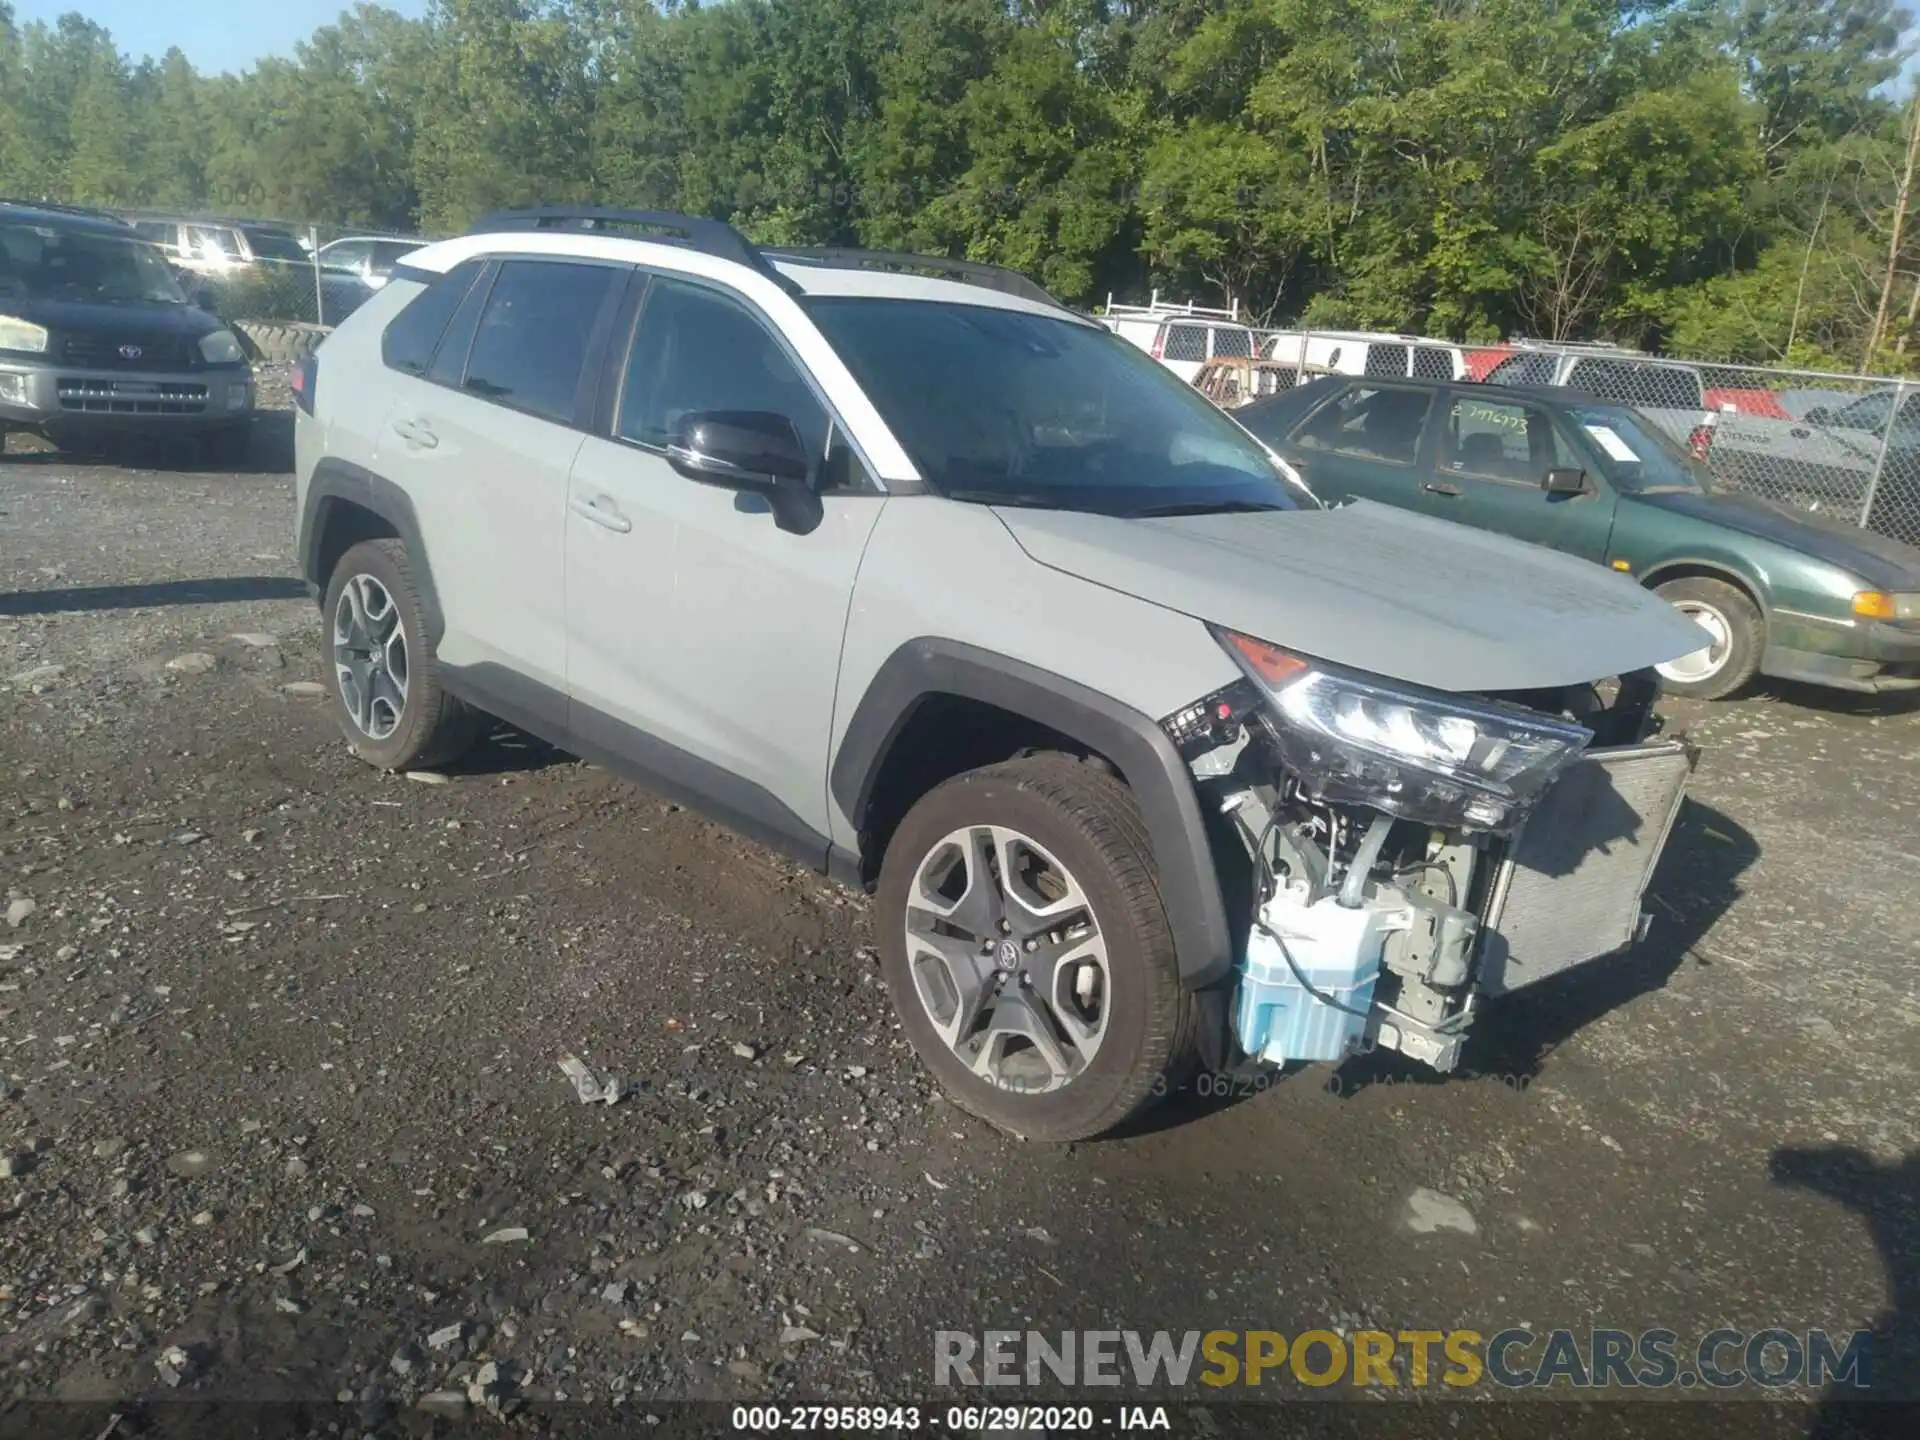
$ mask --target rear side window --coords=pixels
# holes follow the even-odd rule
[[[1205,327],[1194,325],[1172,325],[1167,330],[1161,358],[1168,361],[1183,362],[1200,362],[1207,358],[1207,336]]]
[[[1427,392],[1353,385],[1312,414],[1291,436],[1295,445],[1406,465],[1415,463],[1432,396]]]
[[[1486,377],[1486,383],[1500,385],[1537,386],[1551,385],[1554,381],[1555,359],[1552,355],[1537,353],[1524,353],[1510,356],[1498,363]]]
[[[1227,358],[1250,358],[1253,353],[1252,332],[1243,329],[1219,328],[1213,331],[1214,355]]]
[[[1409,372],[1409,348],[1403,345],[1371,343],[1367,349],[1363,373],[1369,376],[1386,377],[1406,377]]]
[[[464,390],[485,399],[562,423],[571,423],[595,328],[611,297],[619,272],[606,266],[528,260],[502,263],[480,318],[466,368]]]
[[[453,268],[413,298],[388,325],[382,336],[382,361],[388,367],[411,375],[425,376],[446,325],[484,267],[482,261],[472,260]]]
[[[1436,346],[1416,346],[1413,351],[1413,374],[1415,378],[1442,380],[1454,379],[1452,351]]]
[[[1704,402],[1701,380],[1698,372],[1669,366],[1648,366],[1641,368],[1634,378],[1632,403],[1647,408],[1701,408]]]
[[[1619,361],[1583,359],[1575,363],[1570,370],[1567,382],[1570,387],[1590,394],[1600,399],[1619,404],[1635,404],[1636,367]]]

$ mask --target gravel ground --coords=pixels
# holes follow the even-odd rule
[[[1673,706],[1707,753],[1654,897],[1661,924],[1635,955],[1487,1014],[1464,1073],[1445,1082],[1377,1061],[1311,1069],[1249,1094],[1179,1096],[1128,1138],[1049,1150],[999,1136],[940,1100],[897,1031],[876,969],[869,903],[574,759],[505,732],[449,775],[383,777],[347,754],[321,700],[320,623],[293,574],[284,416],[264,418],[252,474],[93,466],[16,447],[0,468],[0,1407],[55,1399],[127,1407],[170,1397],[347,1402],[343,1434],[431,1405],[450,1412],[635,1416],[662,1399],[931,1399],[934,1329],[1548,1327],[1878,1329],[1877,1384],[1913,1396],[1920,1303],[1920,1014],[1911,892],[1920,711],[1789,691],[1716,707]],[[583,1105],[557,1063],[570,1054],[622,1081],[619,1103]],[[1806,1413],[1752,1406],[1738,1428],[1802,1434]],[[1421,1229],[1429,1190],[1454,1203],[1447,1226]],[[1401,1429],[1457,1406],[1397,1407]]]

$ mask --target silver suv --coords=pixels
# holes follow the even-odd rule
[[[1008,271],[920,256],[755,248],[727,225],[666,214],[567,210],[508,213],[420,251],[300,369],[297,385],[298,554],[323,607],[340,727],[364,760],[393,769],[453,761],[494,715],[680,800],[877,897],[881,964],[907,1037],[958,1103],[1017,1134],[1063,1140],[1107,1131],[1204,1062],[1217,1070],[1340,1058],[1371,1043],[1448,1070],[1480,1002],[1628,944],[1693,759],[1684,743],[1653,738],[1651,666],[1698,648],[1697,629],[1629,581],[1565,556],[1380,505],[1324,509],[1283,462],[1145,355]]]

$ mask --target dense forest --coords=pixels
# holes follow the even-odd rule
[[[1163,292],[1240,304],[1262,320],[1419,330],[1461,338],[1609,336],[1699,356],[1909,370],[1908,333],[1920,328],[1920,227],[1906,213],[1920,147],[1901,72],[1908,15],[1890,0],[728,0],[438,0],[419,22],[367,4],[240,76],[197,74],[179,52],[133,59],[81,14],[23,26],[0,0],[0,194],[128,206],[184,206],[329,223],[446,232],[495,206],[567,199],[681,209],[729,219],[759,239],[917,248],[1018,266],[1077,304]]]

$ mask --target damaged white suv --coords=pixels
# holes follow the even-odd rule
[[[361,757],[397,769],[452,759],[493,714],[877,894],[882,965],[907,1036],[957,1102],[1014,1132],[1063,1141],[1109,1130],[1193,1068],[1337,1059],[1367,1040],[1448,1070],[1480,1002],[1628,944],[1693,760],[1683,743],[1651,739],[1652,667],[1698,648],[1698,629],[1627,579],[1552,552],[1370,503],[1324,510],[1282,462],[1144,355],[1011,273],[921,256],[759,249],[719,223],[635,211],[516,211],[414,253],[297,376],[299,555],[323,607],[339,723]]]

